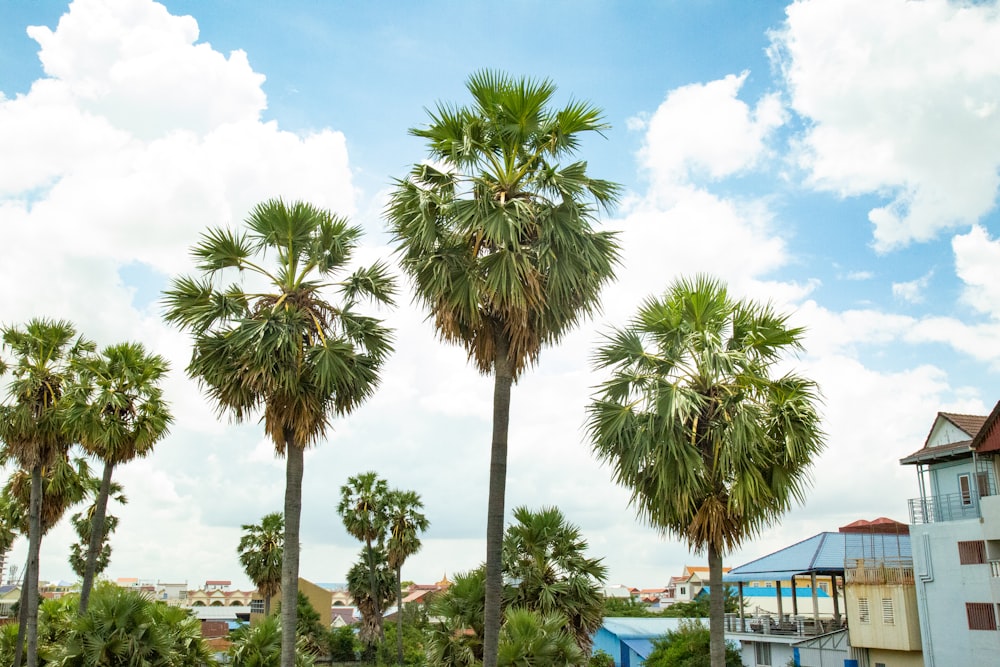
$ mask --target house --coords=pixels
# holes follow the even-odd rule
[[[298,591],[307,598],[320,617],[319,621],[324,628],[330,628],[332,624],[333,593],[327,589],[303,578],[299,577],[298,582]],[[264,600],[255,590],[250,606],[250,622],[253,624],[264,618]],[[279,607],[281,600],[281,593],[280,591],[270,599],[270,609],[273,615]]]
[[[164,603],[170,606],[186,606],[188,603],[188,596],[187,583],[167,583],[158,581],[155,588],[154,599],[158,602]]]
[[[736,584],[740,597],[740,612],[726,616],[726,637],[740,642],[743,661],[749,667],[774,667],[792,664],[797,666],[867,664],[868,648],[852,646],[849,626],[842,610],[841,595],[849,566],[855,570],[879,563],[904,563],[910,558],[910,538],[906,534],[850,531],[847,526],[842,531],[822,533],[733,569],[724,576],[724,581]],[[770,581],[774,583],[776,613],[748,614],[744,606],[747,582]],[[816,585],[819,577],[826,577],[830,583],[831,613],[820,612],[821,589]],[[796,581],[807,576],[810,582],[809,597],[799,601],[799,587],[782,587],[780,583]],[[856,576],[861,583],[864,572]],[[910,617],[904,615],[899,618],[904,621]]]
[[[192,591],[187,591],[185,606],[197,607],[208,606],[226,606],[239,607],[250,606],[257,591],[228,590],[228,585],[224,587],[220,586]],[[156,587],[152,595],[156,595]]]
[[[676,618],[618,618],[606,617],[594,636],[593,648],[594,652],[600,650],[611,655],[615,662],[616,667],[640,667],[653,650],[653,640],[663,637],[668,631],[676,630],[684,619]]]
[[[672,576],[660,599],[664,606],[677,602],[686,602],[695,600],[699,594],[709,583],[709,568],[705,566],[685,566],[680,576]],[[723,573],[729,572],[731,568],[725,567]]]
[[[8,584],[0,587],[0,617],[6,617],[11,616],[12,607],[19,601],[21,592],[21,585]]]
[[[916,468],[919,497],[909,500],[910,534],[913,546],[913,566],[924,658],[927,667],[958,665],[994,664],[1000,652],[998,609],[1000,602],[1000,498],[997,494],[998,458],[1000,451],[1000,401],[988,416],[938,412],[922,447],[899,462]]]

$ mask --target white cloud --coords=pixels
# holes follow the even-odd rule
[[[1000,14],[995,4],[927,0],[922,2],[849,0],[830,2],[800,0],[788,8],[785,28],[772,34],[774,53],[786,79],[793,109],[808,121],[808,129],[801,139],[799,159],[814,186],[846,195],[874,194],[892,199],[889,203],[870,211],[875,247],[881,251],[934,237],[939,231],[975,222],[994,207],[1000,176],[1000,114],[995,103],[1000,95],[1000,70],[996,66],[996,44],[1000,43]]]
[[[952,240],[952,246],[955,257],[956,273],[964,283],[963,300],[979,311],[988,314],[995,320],[1000,319],[1000,283],[997,279],[997,268],[1000,264],[1000,240],[992,239],[983,227],[976,225],[967,234],[955,236]]]
[[[753,109],[737,97],[749,73],[745,72],[703,84],[692,84],[673,90],[652,116],[645,121],[646,139],[639,156],[641,164],[650,171],[654,184],[686,181],[690,176],[707,175],[715,180],[753,167],[766,151],[766,142],[771,133],[784,122],[785,114],[776,95],[764,96]],[[638,124],[634,119],[629,126],[635,128]]]
[[[929,284],[933,274],[933,269],[919,278],[910,281],[900,282],[894,282],[892,285],[892,293],[897,298],[912,304],[922,303],[925,298],[924,293]]]

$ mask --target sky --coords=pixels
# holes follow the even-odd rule
[[[819,382],[827,447],[815,465],[809,499],[725,559],[732,566],[858,519],[907,519],[907,499],[918,495],[915,470],[897,461],[921,447],[938,410],[986,415],[1000,398],[1000,170],[1000,10],[995,2],[824,0],[738,2],[715,0],[509,2],[503,4],[434,0],[412,3],[96,0],[0,2],[0,322],[11,326],[35,317],[67,318],[99,345],[138,340],[173,364],[165,391],[175,414],[174,426],[152,455],[115,472],[130,502],[110,509],[121,518],[107,575],[200,585],[212,578],[250,587],[235,557],[242,526],[282,507],[284,473],[259,423],[221,420],[185,368],[191,355],[188,337],[163,322],[160,294],[172,278],[192,271],[189,249],[210,226],[240,227],[252,205],[270,198],[303,199],[347,216],[365,229],[360,261],[396,260],[382,214],[392,183],[428,154],[407,129],[423,125],[436,102],[466,104],[468,75],[485,68],[554,81],[558,105],[579,98],[602,108],[611,129],[580,146],[591,175],[623,184],[623,201],[597,225],[618,232],[624,261],[603,296],[603,312],[548,349],[512,390],[507,508],[556,506],[584,533],[591,555],[605,559],[609,583],[654,588],[705,557],[637,520],[627,493],[594,458],[583,427],[586,405],[602,375],[591,368],[591,353],[611,328],[626,322],[645,298],[660,293],[677,277],[708,273],[725,281],[735,296],[770,302],[806,331],[804,351],[786,365]],[[421,551],[407,562],[402,577],[427,584],[483,561],[493,382],[469,365],[462,349],[439,342],[424,312],[405,294],[396,308],[373,311],[395,330],[396,344],[378,392],[305,454],[300,574],[313,581],[342,582],[361,549],[335,514],[341,486],[349,476],[374,469],[392,486],[420,493],[430,525]],[[42,544],[42,579],[75,579],[66,559],[73,533],[67,522],[52,531]],[[10,562],[23,565],[26,543],[16,544]]]

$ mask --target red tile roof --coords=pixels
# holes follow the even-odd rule
[[[972,443],[972,448],[979,452],[993,452],[1000,451],[1000,429],[996,428],[1000,420],[1000,402],[999,400],[992,412],[986,419],[983,425],[975,436]]]
[[[939,412],[939,415],[947,419],[970,436],[971,440],[981,429],[987,418],[987,416],[962,414],[956,413]]]

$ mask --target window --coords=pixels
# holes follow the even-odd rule
[[[894,625],[894,615],[893,600],[890,598],[882,598],[882,622],[886,625]]]
[[[680,590],[680,594],[682,595],[686,595],[686,589],[685,587],[681,587]]]
[[[978,564],[986,564],[986,555],[985,542],[981,540],[979,541],[958,541],[958,547],[959,557],[961,565]]]
[[[768,667],[772,666],[771,647],[770,643],[764,643],[758,642],[754,644],[755,648],[755,662],[758,667]]]
[[[877,662],[875,664],[874,662],[874,667],[886,667],[886,665],[885,663]]]
[[[959,487],[961,496],[961,501],[963,506],[968,506],[972,504],[970,475],[966,473],[958,476]]]
[[[868,598],[862,597],[858,599],[859,618],[859,622],[863,624],[870,624],[870,617],[869,602]]]
[[[829,594],[829,583],[827,582],[821,582],[819,583],[818,584],[818,588],[825,593]]]
[[[977,472],[977,485],[979,496],[984,497],[991,495],[990,492],[989,476],[987,472]]]
[[[265,610],[264,599],[251,599],[250,609],[251,613],[263,614]]]
[[[993,605],[989,603],[966,603],[966,607],[968,626],[970,630],[997,630],[997,623]]]

